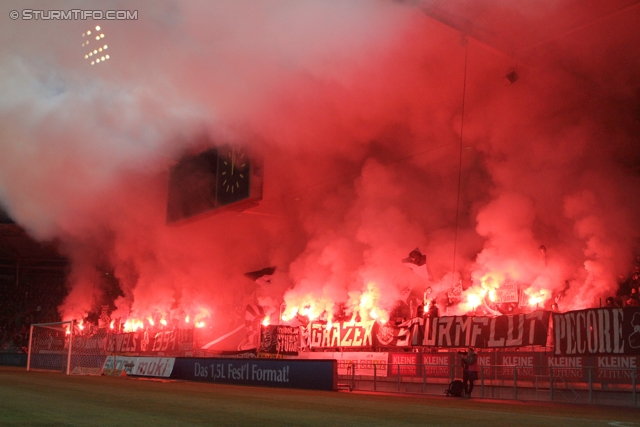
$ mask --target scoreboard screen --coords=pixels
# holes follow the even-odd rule
[[[168,225],[206,213],[214,213],[230,210],[243,210],[255,205],[262,197],[262,167],[242,149],[235,147],[224,146],[209,149],[198,154],[184,158],[171,168],[169,172],[168,194],[166,218]]]

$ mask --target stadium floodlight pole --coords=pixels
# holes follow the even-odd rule
[[[67,360],[67,366],[66,375],[70,375],[71,356],[72,352],[72,347],[74,336],[74,330],[75,320],[71,320],[70,329],[69,342],[69,346]]]
[[[31,360],[33,332],[33,329],[34,327],[32,323],[30,326],[29,342],[28,347],[28,354],[27,367],[27,371],[31,370],[30,369],[31,363],[30,365]]]

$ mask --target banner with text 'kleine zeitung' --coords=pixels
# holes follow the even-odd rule
[[[301,359],[316,360],[320,360],[333,359],[337,360],[338,375],[357,375],[387,377],[387,369],[388,353],[384,352],[330,352],[324,351],[322,352],[300,352],[297,357]]]

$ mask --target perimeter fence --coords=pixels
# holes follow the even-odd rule
[[[564,402],[638,407],[638,392],[637,388],[638,368],[582,366],[578,369],[568,368],[551,368],[545,366],[485,365],[480,367],[472,394],[473,398],[507,399],[511,400]],[[429,395],[444,395],[450,383],[457,379],[462,379],[462,367],[453,365],[440,365],[376,363],[363,368],[356,362],[338,361],[338,388],[351,390],[406,393],[415,393]]]

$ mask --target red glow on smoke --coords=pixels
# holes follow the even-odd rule
[[[286,308],[280,319],[286,323],[300,315],[310,321],[318,320],[327,322],[327,329],[331,327],[332,323],[343,319],[337,317],[336,308],[341,305],[344,305],[344,312],[341,316],[349,316],[354,323],[356,318],[363,320],[375,320],[382,324],[388,322],[389,318],[389,313],[387,309],[382,308],[383,304],[388,304],[388,301],[382,301],[380,291],[377,285],[373,282],[369,282],[363,292],[353,292],[349,303],[345,304],[343,301],[335,300],[325,297],[319,300],[314,299],[312,295],[306,295],[301,298],[292,298],[286,301]]]
[[[460,29],[443,24],[413,5],[430,2],[316,2],[247,14],[240,2],[205,2],[181,6],[181,20],[162,19],[136,27],[139,36],[114,73],[96,74],[88,80],[71,64],[32,37],[16,37],[15,58],[4,63],[0,91],[7,94],[0,117],[0,137],[7,142],[0,157],[1,204],[39,240],[59,239],[72,267],[67,298],[59,308],[62,319],[89,317],[104,303],[114,307],[110,330],[131,331],[244,324],[244,273],[275,264],[283,276],[256,291],[255,300],[277,323],[359,321],[389,322],[432,300],[445,314],[503,314],[505,298],[510,310],[529,311],[560,300],[559,311],[594,306],[600,297],[613,294],[640,236],[637,116],[638,46],[637,15],[639,9],[576,26],[565,37],[555,7],[501,3],[531,29],[546,16],[558,32],[534,36],[518,49],[523,58],[499,51],[510,38],[508,25],[486,39],[504,43],[489,48],[470,33],[462,47]],[[265,153],[264,201],[240,214],[228,212],[173,226],[166,226],[167,170],[182,156],[214,145],[223,140]],[[428,263],[414,272],[399,262],[419,244]],[[176,60],[167,65],[153,52],[160,36]],[[98,264],[112,269],[117,287],[95,273]],[[158,72],[153,79],[142,79],[136,71],[143,62]],[[457,2],[452,17],[471,16],[465,2]],[[502,80],[517,61],[519,79]],[[59,25],[50,29],[60,41],[69,37]],[[213,27],[203,16],[222,16]],[[194,41],[193,50],[173,41]],[[396,316],[395,307],[404,304],[408,310]],[[564,19],[581,19],[565,10]],[[55,77],[39,78],[48,68]]]
[[[188,314],[176,315],[169,312],[163,314],[156,310],[151,314],[137,316],[119,317],[112,318],[108,325],[108,329],[119,332],[135,332],[143,330],[152,331],[156,331],[173,329],[204,328],[211,317],[212,310],[202,307],[192,313]],[[80,324],[78,329],[83,329],[82,324]]]

